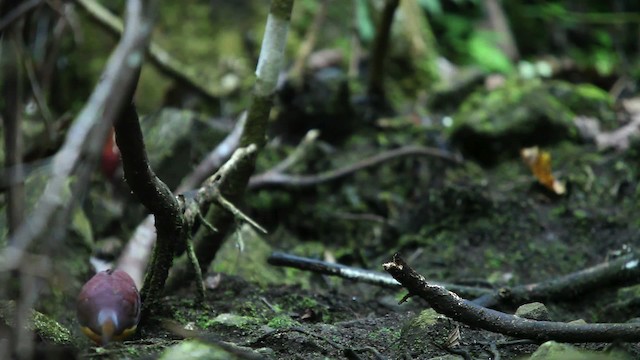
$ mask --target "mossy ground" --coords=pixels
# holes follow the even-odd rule
[[[202,338],[228,341],[253,348],[271,348],[270,357],[288,359],[299,358],[340,357],[346,349],[372,348],[390,358],[410,354],[422,358],[447,354],[431,342],[406,341],[407,327],[426,304],[417,299],[399,307],[396,302],[403,293],[287,269],[268,269],[252,251],[285,250],[301,255],[320,257],[330,253],[343,263],[377,269],[395,250],[412,258],[411,262],[430,279],[498,286],[540,281],[593,265],[636,243],[639,224],[629,215],[638,212],[637,169],[633,149],[627,154],[598,152],[592,145],[563,141],[545,149],[552,153],[554,173],[568,184],[569,192],[564,196],[556,196],[538,184],[522,161],[514,157],[490,168],[483,168],[471,162],[458,166],[431,159],[404,159],[368,170],[336,183],[323,185],[315,189],[292,193],[282,190],[262,191],[250,194],[249,203],[254,204],[254,216],[272,229],[271,234],[255,246],[250,234],[244,234],[244,250],[238,251],[233,238],[224,259],[212,267],[224,271],[218,288],[208,290],[205,305],[195,306],[193,288],[186,288],[166,298],[163,309],[140,329],[136,339],[105,350],[87,349],[85,355],[109,358],[138,358],[157,353],[179,342],[181,337],[167,329],[167,321],[196,331]],[[622,301],[637,290],[630,288],[617,291],[605,289],[577,300],[548,304],[553,320],[624,321],[633,317],[634,302]],[[473,356],[485,356],[487,343],[504,338],[498,335],[462,326],[462,342]],[[504,359],[509,359],[534,352],[537,345],[515,345],[499,349]],[[371,213],[386,218],[385,222],[347,220],[350,213]],[[332,167],[352,161],[351,151],[323,162]],[[388,132],[380,135],[388,139],[420,139],[406,132],[396,134]],[[381,144],[361,141],[362,153]],[[282,216],[268,212],[273,204],[279,204]],[[638,355],[638,349],[632,345],[626,351]],[[591,345],[591,349],[603,349],[602,345]]]
[[[342,358],[348,350],[373,359],[371,348],[389,358],[428,358],[447,354],[428,338],[410,337],[415,318],[428,304],[416,299],[397,306],[404,293],[289,269],[273,269],[263,261],[271,249],[377,270],[396,252],[401,252],[427,279],[495,287],[539,281],[597,264],[629,247],[637,247],[640,230],[638,172],[640,147],[637,143],[625,153],[603,152],[580,140],[571,120],[575,114],[597,116],[607,130],[619,126],[607,93],[590,85],[574,86],[556,81],[509,81],[501,91],[475,90],[485,80],[483,74],[471,74],[468,87],[433,97],[431,109],[423,108],[417,100],[404,101],[417,105],[400,106],[408,93],[421,93],[423,80],[396,60],[390,64],[389,97],[405,115],[365,122],[355,98],[364,91],[364,82],[341,75],[313,78],[325,87],[292,96],[306,111],[309,104],[324,108],[295,113],[296,135],[274,127],[272,137],[292,141],[268,145],[258,159],[257,172],[268,170],[294,149],[296,138],[312,127],[323,127],[324,134],[305,159],[289,169],[293,173],[314,174],[362,160],[366,156],[409,144],[462,152],[468,158],[462,166],[431,158],[404,158],[358,172],[349,177],[307,189],[265,189],[248,193],[245,209],[271,232],[260,240],[240,230],[230,238],[210,270],[222,274],[219,285],[207,291],[204,305],[196,306],[193,286],[168,295],[151,318],[145,319],[133,340],[96,349],[79,332],[72,305],[80,285],[89,275],[87,242],[114,235],[127,240],[144,213],[124,184],[118,190],[101,178],[95,180],[84,208],[93,232],[87,231],[85,218],[74,217],[74,232],[58,255],[65,258],[38,308],[70,329],[80,358],[131,359],[155,358],[168,347],[184,342],[183,337],[196,335],[202,341],[226,341],[256,349],[271,348],[271,359]],[[240,40],[234,2],[220,1],[215,13],[203,2],[189,1],[187,6],[176,1],[165,6],[154,40],[195,69],[208,69],[202,80],[218,88],[232,75],[237,89],[219,104],[193,101],[190,93],[145,65],[136,100],[142,113],[154,113],[159,105],[189,108],[211,113],[234,114],[246,107],[263,22],[265,7],[255,5],[241,23],[251,30]],[[79,45],[66,70],[60,72],[52,108],[61,112],[79,109],[96,80],[114,40],[92,26],[81,16],[87,38],[96,39]],[[637,316],[636,287],[618,290],[603,289],[579,299],[549,305],[553,320],[624,321]],[[162,178],[175,185],[190,168],[193,159],[211,148],[215,138],[197,128],[197,133],[175,148],[153,151],[154,155],[173,155],[153,165]],[[568,184],[568,194],[557,197],[539,185],[518,157],[519,148],[529,145],[542,145],[551,153],[554,174]],[[295,14],[288,48],[292,55],[299,46],[319,2],[306,0]],[[461,325],[461,341],[475,357],[486,357],[487,343],[505,337]],[[335,21],[328,27],[336,39],[319,38],[319,44],[349,53],[348,21]],[[537,345],[517,345],[500,348],[503,360],[533,353]],[[441,126],[440,118],[454,119],[452,127]],[[451,113],[428,115],[436,106]],[[636,344],[626,349],[636,357],[640,352]],[[148,140],[161,129],[144,131]],[[348,13],[333,5],[330,11]],[[176,165],[162,171],[162,163]],[[82,93],[78,100],[69,89]],[[328,78],[340,80],[327,85]],[[441,327],[435,333],[447,335]],[[589,346],[601,350],[604,344]],[[280,107],[273,114],[284,114]]]

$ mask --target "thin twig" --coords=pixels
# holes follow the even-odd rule
[[[201,269],[196,257],[191,236],[187,236],[185,240],[186,242],[186,249],[188,257],[194,269],[195,275],[197,293],[196,300],[196,305],[203,305],[205,298],[205,287],[204,283]]]
[[[225,209],[231,213],[237,218],[249,224],[264,234],[267,234],[268,232],[265,228],[260,225],[254,220],[245,214],[232,203],[226,199],[221,195],[219,191],[216,191],[214,197],[215,201],[219,204]]]
[[[471,326],[517,338],[533,339],[537,341],[546,341],[551,340],[576,343],[626,341],[624,342],[640,342],[640,324],[629,323],[623,324],[618,323],[606,324],[576,324],[546,321],[538,321],[507,314],[483,307],[463,299],[440,286],[427,282],[425,278],[413,270],[397,253],[391,262],[383,264],[384,269],[388,272],[410,292],[426,300],[435,311],[452,319]]]
[[[495,342],[492,342],[490,343],[488,352],[492,355],[492,360],[501,360],[501,356],[499,351]]]
[[[236,168],[244,161],[252,156],[254,156],[258,149],[255,144],[250,144],[249,146],[236,149],[229,160],[215,173],[205,180],[202,187],[198,190],[199,201],[212,201],[212,194],[207,195],[207,190],[211,190],[211,185],[218,185],[227,181],[227,179]]]
[[[269,171],[252,177],[249,183],[249,188],[254,189],[269,187],[302,188],[308,187],[336,180],[350,175],[358,171],[377,166],[385,162],[405,157],[433,157],[443,159],[458,164],[462,162],[461,158],[446,151],[434,148],[415,146],[408,146],[387,151],[346,166],[336,169],[313,175],[294,175],[277,172]]]
[[[186,221],[192,221],[197,217],[201,216],[200,209],[205,208],[213,201],[217,203],[232,214],[236,218],[249,224],[258,230],[266,234],[267,230],[265,229],[254,220],[244,213],[222,195],[219,189],[220,185],[226,181],[227,176],[243,161],[247,158],[254,155],[258,148],[253,144],[246,148],[241,148],[237,149],[229,160],[213,175],[206,180],[203,186],[198,190],[193,202],[186,205],[185,215]],[[208,224],[207,227],[215,229],[212,224]]]
[[[203,216],[201,212],[198,212],[197,217],[197,218],[205,228],[207,228],[208,231],[213,232],[217,232],[218,230]]]
[[[24,57],[21,51],[23,44],[21,40],[20,31],[17,26],[11,28],[6,35],[10,40],[5,46],[6,55],[4,67],[2,91],[4,106],[2,106],[2,123],[4,127],[4,167],[9,176],[9,185],[6,197],[6,214],[9,234],[13,234],[23,222],[25,214],[25,199],[24,178],[22,120],[23,100],[21,95],[23,91],[23,78],[20,63]]]
[[[51,32],[52,40],[49,41],[48,50],[38,69],[40,84],[46,100],[51,92],[51,87],[54,75],[57,69],[62,43],[68,39],[65,36],[66,29],[69,28],[75,43],[81,42],[83,31],[81,31],[79,21],[74,15],[74,5],[69,3],[64,2],[54,3],[49,0],[48,4],[59,16]],[[48,136],[53,137],[53,132]]]
[[[44,121],[45,130],[47,135],[44,137],[46,142],[50,141],[53,133],[52,126],[54,119],[52,114],[46,101],[46,98],[40,85],[37,80],[33,60],[25,54],[21,47],[19,50],[24,61],[24,66],[30,83],[33,96]],[[49,147],[48,143],[44,145]]]
[[[25,14],[43,2],[43,0],[30,0],[24,2],[16,7],[2,19],[0,21],[0,34],[9,26]]]
[[[255,340],[248,345],[253,345],[258,344],[263,341],[267,338],[277,334],[282,334],[288,332],[295,332],[311,337],[318,339],[330,345],[334,348],[341,351],[345,348],[332,340],[319,334],[313,333],[305,330],[305,329],[295,326],[297,327],[293,327],[282,329],[276,329],[268,332],[264,334]]]
[[[198,187],[226,161],[228,160],[239,144],[240,137],[244,129],[244,125],[246,122],[246,112],[243,112],[238,118],[232,131],[200,162],[192,172],[183,179],[175,191],[175,193],[182,193]]]
[[[300,79],[304,71],[307,60],[312,52],[317,41],[318,34],[321,30],[326,18],[328,7],[328,0],[321,0],[319,4],[319,9],[316,10],[312,24],[308,29],[303,42],[298,50],[295,61],[289,72],[289,76],[294,79]]]
[[[260,299],[272,312],[276,314],[279,312],[265,297],[261,296]]]
[[[278,252],[273,252],[268,259],[268,263],[275,266],[279,266],[290,267],[312,272],[349,279],[387,288],[397,289],[402,286],[388,274],[381,272],[352,267],[340,264],[296,256]],[[487,294],[493,292],[489,289],[480,288],[451,284],[438,283],[442,286],[462,296],[469,297],[475,297],[481,294]]]
[[[294,150],[282,161],[271,169],[270,168],[269,173],[282,173],[284,172],[294,165],[300,162],[307,154],[312,146],[318,138],[320,134],[320,131],[316,129],[312,129],[307,132],[302,140]]]

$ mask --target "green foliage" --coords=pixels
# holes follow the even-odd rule
[[[579,47],[575,46],[571,47],[568,51],[570,55],[580,66],[589,67],[593,67],[600,75],[607,76],[615,72],[620,62],[620,58],[614,44],[611,33],[603,29],[594,29],[592,32],[592,42],[586,46]]]
[[[480,90],[466,99],[455,116],[453,126],[449,129],[452,141],[460,146],[462,153],[486,164],[490,164],[500,158],[517,156],[520,148],[525,146],[551,144],[566,139],[576,139],[577,131],[572,121],[577,114],[599,118],[605,128],[614,126],[616,117],[609,94],[592,85],[586,84],[576,85],[560,81],[544,81],[540,79],[524,80],[515,78],[508,81],[501,87],[492,91]]]
[[[369,0],[356,0],[356,23],[359,35],[366,44],[372,42],[375,35],[375,27],[369,8]]]
[[[497,44],[497,38],[501,35],[492,32],[482,31],[476,31],[469,40],[468,43],[469,54],[472,60],[483,69],[494,72],[509,73],[513,72],[513,65],[509,59],[496,44]]]
[[[509,59],[497,45],[497,40],[501,34],[489,31],[477,29],[476,21],[479,21],[473,16],[445,12],[441,15],[435,16],[433,20],[434,27],[440,30],[441,34],[438,35],[438,44],[442,52],[455,63],[472,64],[484,70],[494,72],[509,73],[513,72],[513,65]]]
[[[456,62],[464,62],[468,57],[467,47],[468,45],[468,39],[473,31],[473,23],[467,17],[453,13],[445,13],[440,17],[433,20],[434,27],[442,28],[439,38],[439,44],[441,49],[445,54],[449,58]]]
[[[270,327],[274,329],[284,329],[293,327],[300,324],[298,322],[294,320],[289,316],[285,314],[280,314],[282,315],[277,315],[270,320],[267,324]]]

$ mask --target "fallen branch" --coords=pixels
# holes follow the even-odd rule
[[[268,259],[268,263],[275,266],[290,267],[321,274],[339,277],[370,284],[386,288],[397,289],[403,287],[394,278],[386,273],[358,268],[349,266],[296,256],[278,252],[273,252]],[[471,298],[492,293],[492,290],[488,289],[466,286],[452,284],[438,283],[438,285],[455,292],[462,296]]]
[[[640,278],[640,257],[634,252],[580,271],[543,282],[512,287],[501,288],[494,293],[483,296],[473,301],[477,305],[492,308],[504,304],[515,306],[534,301],[569,299],[575,298],[590,291],[604,288],[619,284],[636,284]]]
[[[427,301],[436,312],[452,319],[471,326],[513,337],[535,340],[541,342],[551,340],[575,343],[624,341],[629,342],[640,342],[640,324],[635,323],[623,324],[616,323],[608,324],[573,324],[557,322],[531,320],[507,314],[483,307],[463,299],[442,287],[428,282],[424,277],[413,270],[399,255],[395,254],[391,262],[383,264],[384,269],[388,272],[409,291],[409,296],[418,296]]]
[[[287,174],[277,171],[269,171],[252,177],[249,183],[251,189],[270,187],[303,188],[312,186],[336,180],[350,175],[358,171],[373,167],[389,161],[405,157],[434,157],[442,159],[458,164],[462,162],[461,158],[449,152],[433,148],[417,146],[407,146],[383,152],[355,163],[336,169],[313,175],[295,175]]]

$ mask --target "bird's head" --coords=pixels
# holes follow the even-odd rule
[[[122,340],[132,335],[135,331],[140,318],[140,298],[137,288],[129,275],[122,271],[107,270],[98,273],[84,285],[77,299],[77,316],[83,332],[97,344],[104,346],[114,340]]]

